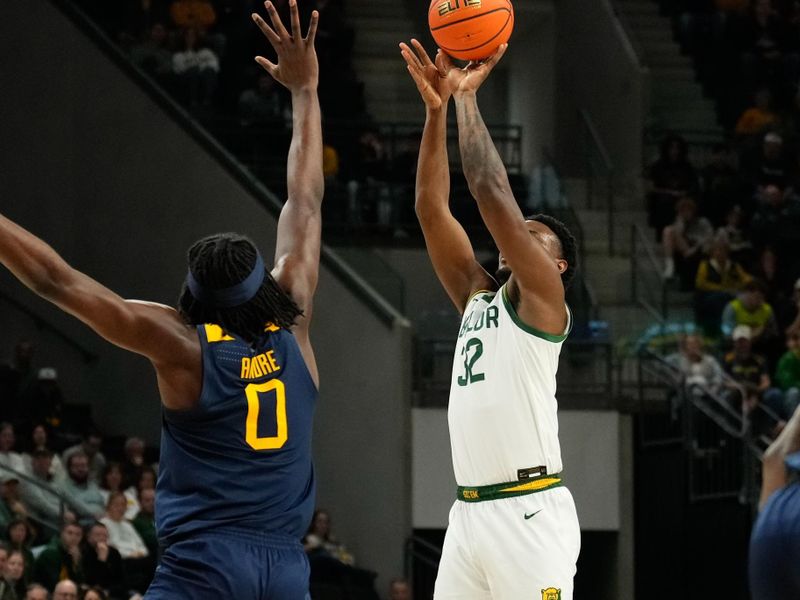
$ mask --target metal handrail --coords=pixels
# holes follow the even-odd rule
[[[593,167],[592,150],[596,151],[600,158],[604,172],[607,222],[608,253],[611,257],[615,253],[614,216],[615,209],[614,186],[615,166],[610,154],[587,108],[581,108],[578,112],[585,134],[586,174],[587,185],[586,190],[586,198],[587,208],[592,209],[595,184],[595,171]]]
[[[644,50],[638,38],[632,34],[632,28],[626,16],[612,4],[611,0],[604,0],[604,2],[613,15],[618,35],[630,59],[634,63],[642,70],[647,68]]]
[[[0,299],[10,305],[15,309],[23,313],[33,320],[38,329],[44,329],[50,332],[71,347],[81,355],[85,363],[91,363],[98,359],[98,355],[77,342],[70,336],[57,327],[53,325],[41,316],[33,311],[26,305],[0,290]]]
[[[0,470],[11,474],[19,480],[31,485],[57,498],[60,503],[60,521],[63,521],[66,506],[70,505],[68,496],[51,485],[37,478],[25,473],[12,468],[4,464],[0,463]],[[60,529],[60,524],[54,523],[37,516],[31,518],[57,531]]]

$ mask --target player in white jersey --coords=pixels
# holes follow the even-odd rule
[[[434,65],[418,41],[412,40],[413,48],[401,43],[401,51],[426,105],[426,122],[419,155],[416,209],[434,269],[454,304],[463,315],[455,355],[449,404],[449,424],[455,476],[458,486],[456,501],[452,509],[435,588],[434,600],[571,600],[581,535],[572,496],[562,484],[556,396],[556,375],[561,346],[571,327],[571,316],[565,302],[565,289],[575,272],[577,247],[565,225],[546,215],[524,219],[510,189],[507,174],[477,107],[476,92],[506,50],[505,44],[492,58],[457,69],[440,50]],[[449,210],[449,171],[446,140],[446,113],[450,97],[455,101],[463,170],[482,217],[500,251],[498,279],[506,281],[502,286],[479,265],[465,231]]]

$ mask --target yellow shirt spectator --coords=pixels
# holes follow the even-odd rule
[[[181,28],[193,28],[201,30],[205,30],[212,26],[216,21],[216,15],[213,6],[209,0],[176,0],[170,7],[170,13],[175,25]]]

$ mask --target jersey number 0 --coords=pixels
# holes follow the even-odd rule
[[[273,379],[267,382],[258,384],[249,384],[245,389],[248,406],[245,437],[248,445],[256,451],[282,449],[288,438],[288,428],[286,410],[286,402],[285,387],[282,381],[278,379]],[[276,435],[269,437],[258,437],[258,420],[261,407],[261,394],[275,392],[276,431]]]

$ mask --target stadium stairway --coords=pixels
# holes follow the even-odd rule
[[[719,124],[714,102],[705,96],[698,80],[691,58],[683,55],[679,46],[673,37],[672,23],[669,18],[660,14],[658,4],[653,0],[617,0],[615,4],[617,10],[645,63],[651,71],[651,91],[648,129],[654,131],[673,131],[683,136],[691,143],[706,143],[722,139],[723,131]]]
[[[395,122],[418,121],[422,113],[419,97],[412,81],[406,75],[398,47],[400,41],[407,41],[413,36],[419,37],[416,23],[408,14],[407,3],[396,0],[347,0],[348,20],[357,31],[354,48],[354,67],[364,85],[368,112],[378,122]]]

